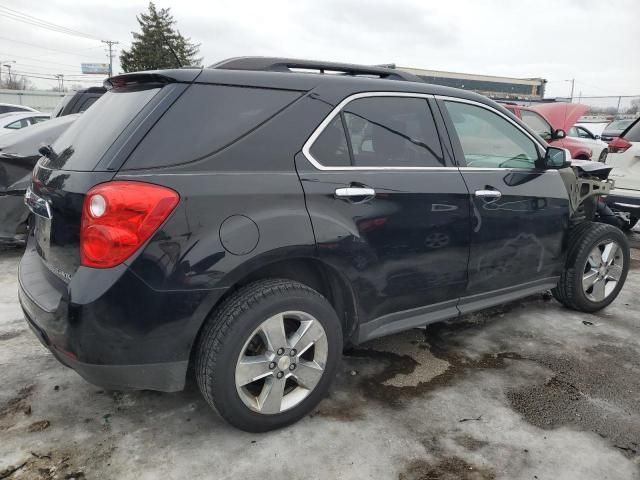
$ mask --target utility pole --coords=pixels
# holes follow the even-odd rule
[[[57,74],[55,75],[58,80],[59,91],[62,92],[64,92],[64,74]]]
[[[1,77],[2,72],[2,68],[3,64],[8,63],[16,63],[15,60],[0,60],[0,84],[1,86],[2,75]]]
[[[3,66],[7,67],[8,71],[9,80],[9,84],[10,86],[12,81],[11,76],[11,64],[6,64]]]
[[[119,42],[115,41],[106,40],[102,40],[101,42],[106,44],[107,45],[109,50],[108,54],[109,60],[109,76],[110,78],[113,74],[113,56],[114,58],[113,50],[113,46],[119,44]]]
[[[571,102],[572,104],[574,96],[575,78],[570,79],[572,80],[567,80],[571,82],[571,92],[570,94]]]

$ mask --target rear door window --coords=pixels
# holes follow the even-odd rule
[[[325,128],[311,147],[310,152],[314,159],[323,165],[329,167],[351,166],[364,168],[371,167],[441,167],[444,163],[439,137],[428,102],[424,98],[386,97],[381,96],[357,99],[347,104],[339,114]]]
[[[54,155],[44,160],[43,166],[55,169],[86,171],[92,171],[105,153],[127,126],[146,104],[159,92],[160,88],[149,88],[138,87],[113,90],[105,94],[61,135],[52,145]]]
[[[167,166],[191,162],[215,153],[257,128],[303,94],[297,91],[201,84],[194,84],[170,107],[128,159],[124,169],[137,169]],[[92,112],[94,107],[87,112]]]

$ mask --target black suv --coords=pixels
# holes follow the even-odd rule
[[[19,270],[19,298],[30,327],[54,356],[93,383],[115,389],[181,390],[191,368],[207,402],[232,424],[248,431],[264,431],[290,424],[308,413],[326,395],[344,346],[461,315],[549,289],[566,307],[594,312],[608,305],[619,293],[627,274],[630,256],[626,237],[615,227],[586,221],[581,202],[591,194],[605,191],[606,180],[580,182],[563,150],[551,147],[501,106],[478,94],[424,83],[410,74],[385,68],[264,58],[239,58],[205,68],[121,74],[108,80],[109,91],[43,152],[25,199],[37,219]]]
[[[106,92],[106,88],[102,87],[91,87],[83,89],[75,90],[66,94],[51,114],[51,118],[54,118],[68,115],[76,113],[81,113],[85,111],[99,99]]]

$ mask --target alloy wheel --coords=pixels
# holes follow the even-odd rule
[[[596,245],[590,252],[586,262],[583,274],[582,283],[583,291],[588,299],[595,302],[600,302],[606,299],[615,289],[622,275],[624,264],[624,259],[623,252],[619,245],[614,241],[607,240]]]
[[[323,375],[328,355],[328,343],[324,328],[318,320],[310,314],[299,311],[287,311],[268,318],[253,331],[241,350],[235,369],[235,381],[238,394],[245,405],[253,411],[263,414],[277,414],[290,409],[301,403],[315,388]]]

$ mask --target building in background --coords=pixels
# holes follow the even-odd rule
[[[546,80],[542,78],[516,78],[451,72],[403,67],[394,67],[418,76],[429,83],[473,91],[484,95],[495,100],[524,101],[542,101],[544,96]]]

